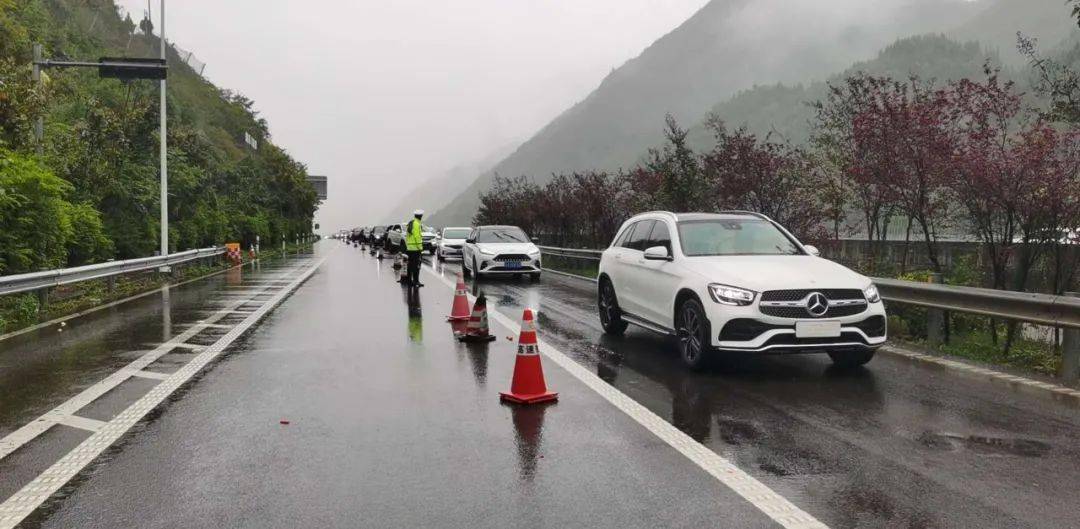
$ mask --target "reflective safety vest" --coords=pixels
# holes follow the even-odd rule
[[[422,227],[420,222],[414,219],[407,224],[406,229],[407,231],[405,236],[406,248],[407,251],[423,251]]]

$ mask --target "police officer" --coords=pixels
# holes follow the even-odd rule
[[[407,276],[409,285],[415,287],[421,287],[424,285],[419,282],[419,275],[421,263],[421,257],[423,249],[422,228],[421,220],[424,213],[422,209],[414,211],[414,218],[407,223],[405,231],[405,247],[408,260],[407,267]]]

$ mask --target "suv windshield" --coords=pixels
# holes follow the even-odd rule
[[[711,219],[679,222],[678,227],[683,254],[687,256],[732,255],[804,255],[797,244],[769,222],[758,219]]]
[[[526,243],[530,241],[526,234],[519,228],[515,227],[495,227],[491,228],[483,228],[479,230],[477,241],[479,243]]]
[[[471,230],[467,228],[463,229],[448,229],[444,230],[443,234],[443,238],[448,239],[466,239],[468,235]]]

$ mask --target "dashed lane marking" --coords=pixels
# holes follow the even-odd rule
[[[134,425],[225,350],[231,344],[252,326],[260,320],[313,274],[326,258],[322,258],[286,286],[275,293],[273,297],[218,340],[189,362],[115,417],[104,424],[93,434],[19,491],[0,504],[0,529],[12,529],[29,515],[52,495],[128,431]]]
[[[731,463],[603,380],[551,345],[540,339],[538,344],[542,353],[570,374],[691,461],[782,526],[789,529],[821,529],[827,526]],[[520,325],[497,310],[493,310],[488,312],[491,318],[516,334],[520,332]],[[456,286],[454,282],[425,265],[425,270],[438,279],[452,291]],[[469,298],[475,300],[470,293]]]

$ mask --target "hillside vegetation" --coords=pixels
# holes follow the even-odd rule
[[[31,82],[32,43],[43,43],[46,57],[91,60],[106,56],[157,57],[159,40],[136,26],[111,0],[0,0],[0,274],[119,258],[153,255],[159,245],[158,84],[152,81],[125,82],[99,78],[95,69],[49,69],[42,87]],[[267,122],[259,117],[252,101],[237,93],[214,86],[189,68],[170,46],[168,96],[169,225],[171,251],[220,244],[227,241],[253,242],[258,235],[267,241],[310,231],[317,199],[306,179],[306,168],[272,143]],[[37,157],[32,124],[38,113],[45,115],[44,153]],[[245,131],[259,140],[258,150],[243,142]]]

